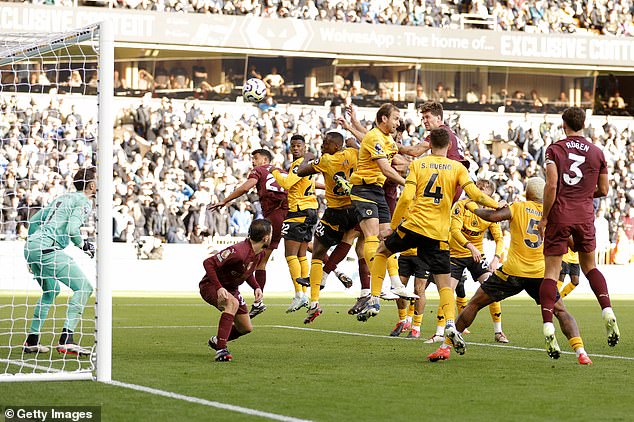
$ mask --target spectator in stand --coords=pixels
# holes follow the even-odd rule
[[[142,10],[152,10],[160,12],[222,14],[229,15],[248,15],[269,18],[281,18],[358,23],[455,28],[456,24],[452,16],[467,13],[494,17],[503,31],[528,31],[540,33],[552,33],[575,32],[581,30],[612,36],[633,36],[632,0],[614,0],[579,1],[565,0],[555,3],[544,0],[517,1],[485,0],[426,1],[418,0],[404,2],[400,0],[375,2],[367,0],[335,2],[310,0],[301,2],[285,0],[272,0],[264,2],[246,1],[241,2],[223,1],[174,0],[167,2],[160,0],[122,0],[114,3],[114,7]],[[104,5],[108,3],[94,3],[94,5]]]
[[[264,146],[274,153],[277,167],[288,161],[288,134],[301,133],[314,153],[321,149],[321,133],[336,124],[335,118],[319,108],[299,107],[295,108],[277,107],[256,115],[220,110],[212,111],[207,102],[152,100],[149,94],[145,98],[131,101],[118,115],[131,117],[118,118],[114,141],[115,239],[132,242],[135,237],[146,233],[175,241],[190,238],[196,224],[211,235],[229,234],[230,213],[225,210],[209,213],[200,209],[200,205],[221,200],[244,180],[251,166],[250,151]],[[26,216],[72,186],[68,176],[81,166],[94,162],[95,116],[72,97],[56,97],[39,106],[37,98],[3,96],[0,100],[0,188],[4,204],[0,212],[1,231],[7,239],[20,236]],[[532,123],[515,119],[510,126],[524,130],[524,144],[521,149],[513,143],[498,142],[503,151],[496,154],[487,141],[493,138],[490,127],[460,129],[458,119],[448,119],[451,127],[463,140],[472,162],[473,173],[496,182],[497,188],[506,187],[500,194],[517,197],[518,186],[525,183],[527,177],[543,173],[539,150],[561,136],[561,130],[531,115]],[[622,120],[608,120],[604,128],[595,122],[595,130],[586,134],[604,151],[612,175],[609,195],[596,204],[605,210],[607,220],[614,220],[618,210],[625,210],[634,203],[634,141],[631,130],[625,130]],[[415,145],[423,134],[416,115],[404,115],[408,131],[403,141]],[[615,239],[619,225],[608,225],[609,239]],[[257,214],[260,206],[252,197],[246,204]],[[369,127],[373,121],[361,119],[361,125]],[[179,235],[177,228],[182,228],[183,236]],[[498,138],[507,140],[506,133]],[[624,211],[624,223],[629,215]]]
[[[206,69],[199,59],[192,67],[192,73],[193,89],[200,89],[202,84],[207,82],[208,75]]]
[[[608,103],[608,107],[610,108],[621,109],[625,109],[626,105],[624,100],[619,91],[614,92],[614,96],[609,98]]]
[[[282,88],[285,82],[283,77],[278,73],[278,69],[274,66],[271,70],[271,73],[267,74],[263,80],[269,89],[269,94],[272,96],[278,96],[282,94]]]
[[[139,78],[138,85],[138,89],[146,91],[152,91],[154,88],[154,79],[152,75],[147,71],[144,69],[139,69],[138,74]]]
[[[231,230],[231,234],[235,236],[246,236],[248,232],[248,229],[253,219],[253,215],[247,210],[247,206],[245,202],[241,201],[238,209],[234,210],[231,216],[230,224]]]

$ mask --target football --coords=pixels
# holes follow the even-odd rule
[[[251,78],[244,84],[242,92],[243,98],[248,102],[259,102],[263,100],[266,95],[267,91],[266,85],[261,79],[255,78]]]

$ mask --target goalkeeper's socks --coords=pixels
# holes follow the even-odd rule
[[[64,344],[74,344],[73,333],[72,331],[67,329],[68,328],[63,328],[62,331],[61,336],[60,334],[59,344],[63,345]]]

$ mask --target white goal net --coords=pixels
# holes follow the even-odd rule
[[[112,118],[103,108],[111,109],[113,54],[109,26],[95,25],[63,33],[31,33],[3,34],[0,27],[0,202],[0,331],[0,381],[89,379],[97,377],[106,381],[110,379],[111,301],[105,278],[97,275],[102,270],[111,239]]]

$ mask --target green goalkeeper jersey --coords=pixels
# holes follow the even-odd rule
[[[34,215],[29,221],[29,242],[38,241],[44,247],[53,247],[63,249],[67,247],[71,242],[80,248],[83,244],[83,240],[81,236],[80,229],[85,223],[92,209],[92,204],[89,198],[83,192],[74,192],[61,195],[55,199],[45,207]]]

